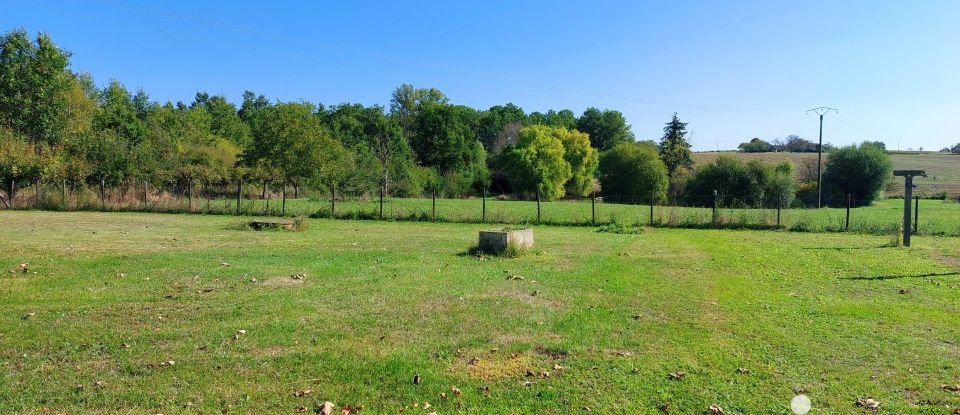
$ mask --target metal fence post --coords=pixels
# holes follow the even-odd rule
[[[336,183],[331,184],[331,218],[335,218],[335,212],[336,190]]]
[[[486,204],[487,190],[485,186],[482,190],[482,209],[481,222],[485,223],[486,221]]]
[[[916,195],[915,200],[914,217],[913,230],[914,234],[918,233],[918,217],[919,203],[920,197]]]
[[[717,216],[718,194],[717,190],[713,190],[713,196],[712,217],[712,222],[715,227],[717,224]]]
[[[846,213],[845,230],[848,231],[849,229],[850,220],[851,198],[851,194],[847,193],[846,208]]]
[[[653,228],[654,222],[654,211],[655,195],[655,191],[651,190],[650,200],[649,213],[649,226]]]
[[[596,196],[596,191],[594,190],[591,194],[591,206],[592,218],[591,223],[592,221],[592,225],[596,225],[596,210],[595,206]]]
[[[236,208],[236,214],[239,215],[241,210],[242,190],[242,178],[238,180],[237,187]]]
[[[100,192],[101,206],[101,210],[105,210],[105,180],[102,179],[100,185]]]
[[[536,192],[537,210],[537,224],[540,224],[541,220],[541,199],[540,188],[538,184]]]
[[[432,189],[432,220],[436,222],[436,190],[435,185]]]
[[[379,209],[379,216],[382,220],[383,216],[383,207],[384,191],[384,187],[382,184],[380,188]]]

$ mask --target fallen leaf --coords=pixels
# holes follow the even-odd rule
[[[458,396],[462,395],[462,391],[458,388],[455,386],[454,385],[451,389],[453,394],[457,396]]]
[[[419,374],[415,374],[412,381],[414,385],[419,385],[421,381],[420,375]]]
[[[444,392],[443,391],[440,395],[440,398],[445,400],[446,398],[447,400],[447,394]]]
[[[534,382],[528,381],[524,381],[523,383],[522,381],[522,386],[530,386],[534,384]]]
[[[593,409],[589,406],[584,406],[583,405],[582,410],[586,412],[591,412],[592,410]]]
[[[685,373],[681,371],[677,371],[679,372],[670,372],[668,377],[672,380],[678,380],[682,379],[685,375]]]
[[[429,409],[432,405],[428,402],[425,401],[423,407],[424,410]]]
[[[553,366],[553,370],[558,371],[565,369],[564,367],[558,364],[554,364]]]
[[[295,412],[298,413],[305,413],[307,410],[306,406],[301,405],[296,408],[295,407]]]
[[[313,391],[309,389],[305,389],[303,390],[295,391],[294,394],[295,397],[304,397],[309,396],[312,392]]]
[[[740,374],[750,374],[751,372],[751,370],[746,368],[741,367],[737,369],[737,373]]]
[[[163,362],[160,365],[160,367],[170,367],[174,365],[175,363],[175,361],[171,360]]]
[[[25,314],[23,317],[24,320],[29,319],[31,317],[35,316],[36,313],[35,312],[32,312]]]
[[[711,414],[715,415],[724,414],[723,410],[720,406],[716,404],[711,404],[708,409]]]
[[[945,384],[940,386],[945,390],[955,392],[960,392],[960,385],[951,385]]]

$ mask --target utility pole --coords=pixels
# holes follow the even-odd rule
[[[822,208],[822,153],[823,121],[824,115],[832,111],[838,114],[838,110],[833,108],[825,107],[819,107],[806,111],[807,115],[812,112],[818,114],[820,123],[819,132],[818,155],[818,166],[817,170],[818,174],[818,191],[817,208]]]

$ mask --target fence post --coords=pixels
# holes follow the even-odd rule
[[[436,188],[434,185],[432,188],[432,220],[436,222]]]
[[[41,182],[38,178],[35,182],[35,208],[39,208],[40,206],[41,192]]]
[[[920,197],[916,195],[915,199],[914,218],[913,230],[914,234],[918,233],[918,219],[919,201]]]
[[[482,216],[481,221],[482,223],[486,223],[486,202],[487,190],[485,186],[482,190]]]
[[[281,216],[285,216],[286,197],[287,191],[287,184],[285,181],[282,186],[282,205]]]
[[[8,193],[9,205],[11,209],[14,208],[15,190],[15,180],[11,178],[10,183],[8,189]]]
[[[651,190],[650,200],[649,213],[649,226],[653,228],[654,222],[654,212],[655,194],[654,190]]]
[[[538,184],[536,193],[537,209],[537,224],[539,225],[541,221],[541,201],[540,188]]]
[[[188,179],[188,211],[193,211],[192,204],[193,189],[192,184],[192,179]]]
[[[383,216],[383,207],[384,191],[384,187],[381,183],[380,189],[379,206],[379,216],[382,220]]]
[[[142,200],[142,204],[145,210],[146,208],[148,195],[147,194],[147,182],[145,179],[143,182],[143,187],[142,185],[143,190],[142,194],[143,196]]]
[[[336,183],[331,184],[331,219],[335,218],[335,212],[336,190]]]
[[[717,198],[718,194],[717,190],[713,190],[713,196],[712,217],[712,222],[715,227],[716,227],[718,218],[717,217],[717,208],[718,202]]]
[[[851,194],[847,193],[846,208],[846,216],[845,227],[845,231],[849,230],[850,217],[851,201]]]
[[[236,206],[236,211],[237,215],[239,215],[241,210],[242,190],[242,183],[243,181],[241,177],[240,179],[238,179],[237,189]]]
[[[100,185],[100,192],[101,206],[101,210],[105,210],[105,188],[104,190],[105,184],[105,180],[102,179]]]
[[[69,206],[66,194],[66,180],[63,180],[62,183],[61,191],[62,201],[66,209],[67,208],[68,210]]]
[[[596,223],[596,212],[595,207],[596,195],[596,191],[594,190],[591,194],[591,201],[592,219],[592,223],[595,227]]]
[[[776,223],[777,228],[780,228],[781,226],[781,213],[782,203],[777,205],[777,225]]]

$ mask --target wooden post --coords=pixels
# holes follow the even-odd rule
[[[100,192],[101,206],[101,210],[105,210],[105,180],[102,179],[100,185]]]
[[[848,231],[849,229],[850,220],[851,198],[851,194],[847,193],[846,208],[846,213],[845,230]]]
[[[270,197],[270,193],[265,193],[266,197],[266,204],[265,208],[264,215],[269,215],[269,209]],[[267,185],[265,181],[264,184],[264,189],[266,189]]]
[[[436,222],[436,190],[435,185],[432,189],[432,220]]]
[[[486,221],[486,188],[484,187],[482,191],[482,216],[481,220],[484,224]]]
[[[147,181],[145,180],[143,181],[142,204],[146,208],[148,196]]]
[[[66,180],[63,180],[61,190],[62,202],[65,207],[65,208],[69,208],[69,204],[67,199],[66,190]]]
[[[282,203],[281,216],[285,216],[286,196],[287,183],[285,181],[282,186]]]
[[[381,183],[380,189],[379,206],[379,216],[382,220],[383,216],[383,207],[384,191],[384,187]]]
[[[193,191],[192,183],[192,179],[188,179],[188,211],[192,212],[193,211],[192,198],[193,194],[192,189]]]
[[[243,181],[241,177],[240,179],[238,179],[237,187],[236,206],[236,214],[239,215],[241,211],[242,191],[242,183]]]

